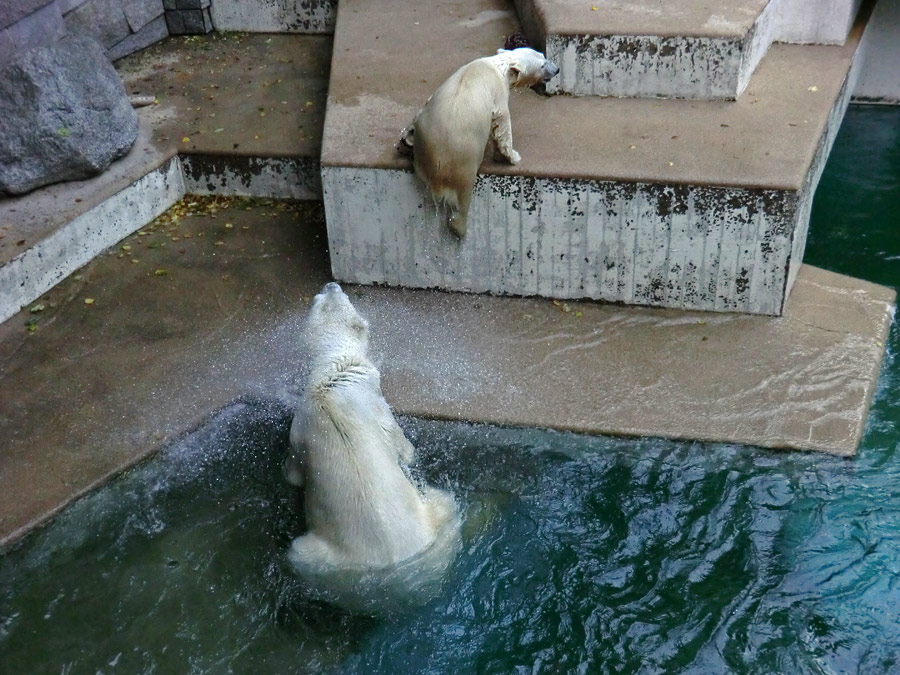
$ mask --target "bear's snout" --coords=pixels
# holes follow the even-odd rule
[[[545,61],[543,68],[544,74],[543,82],[547,82],[559,73],[559,67],[553,63],[549,61]]]

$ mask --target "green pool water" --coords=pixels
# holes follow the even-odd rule
[[[356,617],[310,599],[284,562],[284,551],[302,526],[295,495],[280,477],[291,412],[275,401],[249,400],[227,408],[169,450],[84,499],[0,558],[0,673],[804,673],[900,673],[900,332],[894,324],[865,436],[856,460],[696,443],[582,437],[571,434],[404,420],[427,480],[455,491],[465,512],[464,545],[439,596],[411,612],[386,607],[378,618]],[[812,264],[898,288],[900,277],[900,109],[859,107],[849,111],[816,196],[806,258]]]

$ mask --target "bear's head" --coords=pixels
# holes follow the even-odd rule
[[[559,72],[559,68],[550,61],[546,59],[542,53],[527,47],[521,47],[511,50],[499,49],[498,54],[507,56],[510,86],[527,87],[548,82]]]
[[[364,356],[368,347],[369,324],[358,312],[338,283],[328,282],[314,298],[306,318],[303,334],[303,339],[309,354],[315,357],[339,352],[343,354],[350,350]]]

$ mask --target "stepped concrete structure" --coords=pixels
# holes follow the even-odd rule
[[[845,44],[860,6],[860,0],[733,0],[713,4],[699,0],[684,0],[664,6],[650,0],[635,0],[625,3],[586,3],[579,0],[516,0],[515,4],[524,29],[530,40],[561,68],[560,76],[548,84],[548,92],[582,95],[700,99],[736,99],[746,87],[751,76],[773,41],[794,43]]]
[[[772,45],[738,100],[730,102],[556,96],[545,98],[527,90],[510,96],[514,145],[523,158],[516,167],[485,160],[473,198],[467,236],[460,242],[447,232],[440,214],[411,170],[411,161],[394,152],[394,141],[429,95],[461,63],[493,51],[521,27],[511,6],[498,0],[468,0],[420,6],[383,0],[345,0],[338,15],[322,155],[322,172],[334,275],[344,281],[564,299],[586,298],[639,305],[780,315],[801,264],[813,194],[861,64],[853,57],[865,24],[864,16],[844,46]],[[394,19],[373,32],[367,13],[390,13]]]
[[[319,19],[335,2],[299,3],[303,22],[336,35],[217,34],[165,41],[117,63],[130,94],[157,97],[154,105],[139,110],[142,131],[133,150],[103,175],[0,202],[0,389],[19,393],[0,399],[0,547],[12,541],[80,494],[107,479],[242,394],[279,395],[301,360],[295,334],[312,293],[330,278],[367,284],[346,289],[369,319],[382,356],[385,395],[399,413],[490,423],[725,442],[853,455],[863,432],[894,310],[894,291],[801,264],[810,201],[859,67],[857,48],[867,10],[842,46],[771,44],[736,100],[540,96],[528,90],[511,97],[514,143],[524,156],[520,167],[484,162],[468,237],[460,243],[449,234],[394,143],[431,91],[462,62],[493,51],[523,26],[511,1],[463,0],[416,3],[393,0],[340,0],[336,23]],[[235,202],[192,216],[197,194],[265,197],[262,203]],[[482,292],[486,295],[375,287],[386,284]],[[270,27],[288,34],[306,28],[277,16]],[[282,210],[271,198],[325,201]],[[164,227],[147,223],[174,205]],[[228,3],[212,0],[212,17]]]
[[[527,36],[561,69],[559,76],[546,85],[549,92],[582,95],[703,99],[735,99],[745,88],[753,72],[774,39],[779,2],[772,0],[743,0],[714,3],[692,0],[674,3],[664,9],[653,0],[639,0],[628,3],[586,3],[579,0],[516,0],[516,6]]]

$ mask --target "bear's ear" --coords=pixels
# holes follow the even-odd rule
[[[509,74],[510,78],[511,86],[516,86],[519,82],[522,76],[522,71],[519,66],[514,64],[510,64],[509,69]]]
[[[499,48],[496,53],[499,54],[509,51],[503,48]]]

